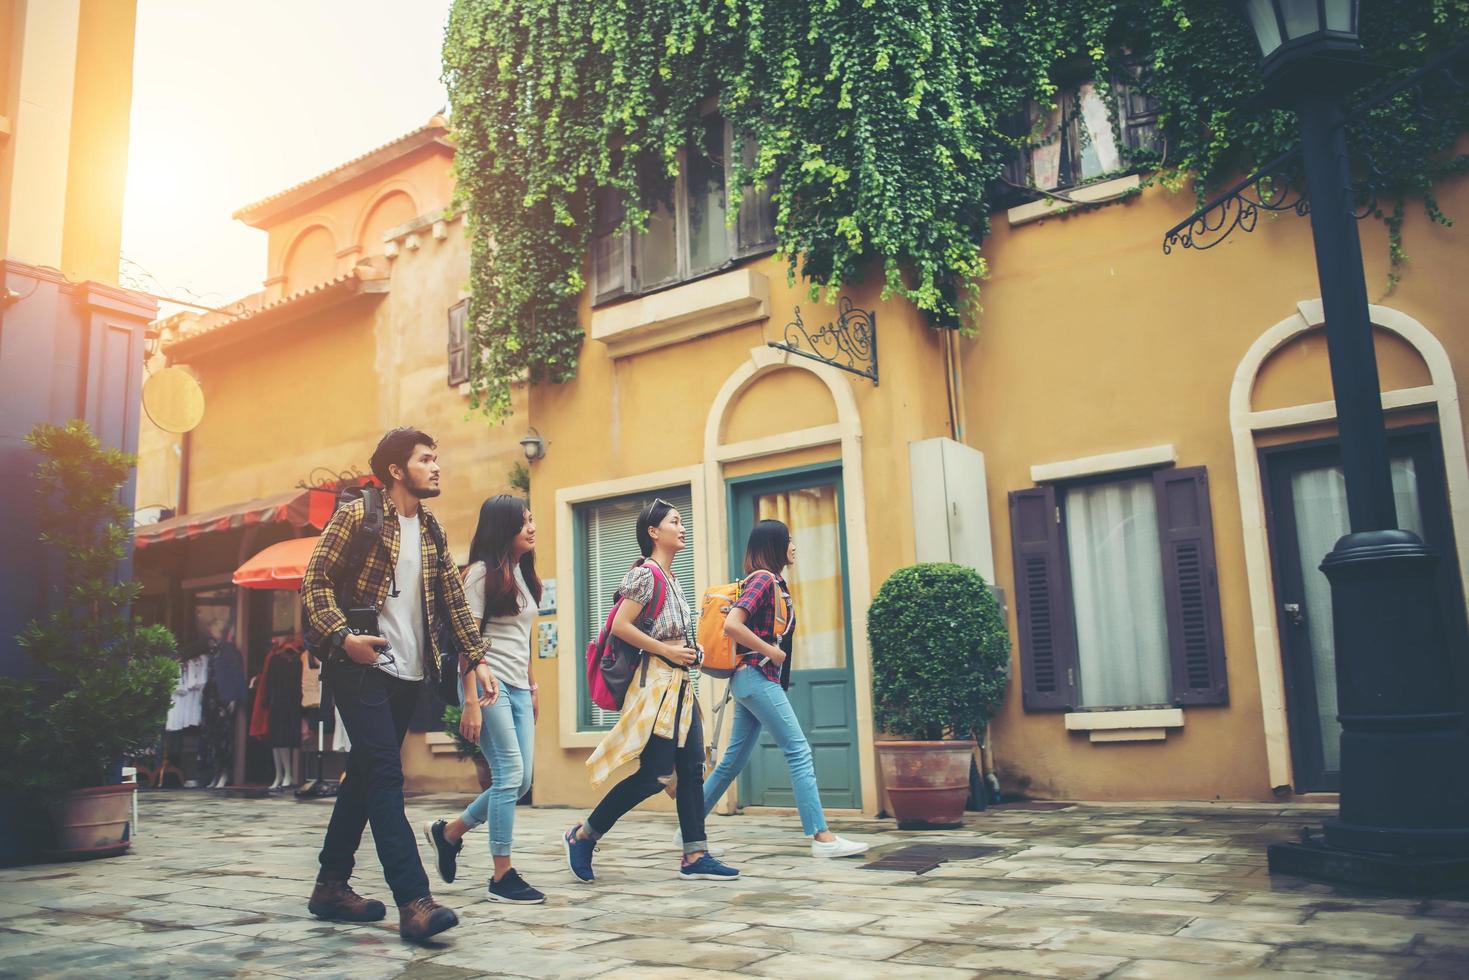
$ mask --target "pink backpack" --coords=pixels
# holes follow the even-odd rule
[[[586,681],[588,694],[593,704],[606,711],[620,711],[628,689],[644,653],[613,634],[611,627],[623,600],[620,592],[615,598],[604,624],[596,638],[588,646],[586,653]],[[660,567],[649,559],[643,563],[651,568],[654,580],[654,593],[650,602],[644,606],[635,622],[639,629],[650,634],[654,623],[664,606],[668,585]]]

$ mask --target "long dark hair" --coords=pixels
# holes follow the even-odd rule
[[[485,591],[485,618],[496,616],[513,616],[523,611],[521,597],[514,578],[513,542],[524,527],[528,506],[522,498],[505,493],[486,499],[480,509],[478,523],[469,551],[469,563],[483,562],[486,570]],[[542,584],[535,567],[535,553],[533,549],[520,558],[519,567],[528,589],[538,605],[542,594]]]
[[[668,514],[676,509],[673,504],[661,498],[656,498],[640,512],[636,529],[636,540],[642,557],[634,564],[634,568],[653,555],[653,542],[650,532],[651,528],[658,527],[666,518]]]
[[[743,562],[744,571],[747,576],[759,568],[778,575],[785,566],[790,542],[790,531],[786,523],[773,519],[766,519],[756,523],[749,536]]]

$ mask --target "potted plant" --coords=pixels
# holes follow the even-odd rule
[[[472,760],[475,766],[481,792],[488,789],[492,784],[492,775],[489,765],[478,744],[471,742],[463,737],[459,728],[462,711],[460,705],[446,705],[443,715],[444,730],[454,741],[457,757],[462,760],[467,758]]]
[[[877,741],[878,757],[892,812],[901,826],[955,825],[962,822],[975,743],[1001,700],[1008,680],[1010,643],[997,600],[981,576],[970,568],[948,563],[924,563],[896,570],[883,584],[868,611],[868,635],[872,658],[874,712],[877,729],[893,737]]]
[[[82,420],[60,425],[38,424],[25,439],[42,457],[35,474],[40,540],[60,554],[47,612],[30,622],[15,638],[30,658],[30,677],[0,677],[0,716],[6,717],[9,746],[0,761],[0,783],[26,811],[48,811],[55,850],[69,856],[119,854],[131,843],[129,821],[135,784],[118,784],[120,760],[149,746],[161,732],[179,672],[173,637],[165,627],[138,625],[128,609],[142,587],[138,583],[116,580],[131,532],[131,516],[118,495],[136,461],[130,454],[102,446]]]

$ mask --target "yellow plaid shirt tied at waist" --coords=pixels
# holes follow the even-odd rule
[[[593,786],[600,786],[620,767],[637,759],[652,736],[676,740],[680,747],[685,745],[695,709],[695,699],[687,670],[673,667],[659,657],[645,654],[643,662],[629,687],[619,721],[604,737],[586,762]],[[680,689],[689,685],[680,702]]]

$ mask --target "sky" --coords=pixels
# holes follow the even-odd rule
[[[138,0],[133,97],[122,241],[124,283],[162,295],[218,305],[258,289],[265,275],[266,235],[230,218],[232,211],[309,178],[417,128],[448,104],[439,76],[442,35],[450,0]]]

